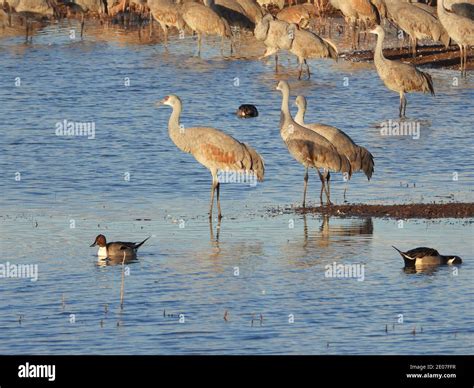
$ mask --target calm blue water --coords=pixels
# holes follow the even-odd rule
[[[36,33],[32,45],[24,45],[22,36],[0,39],[0,229],[2,256],[0,264],[38,264],[38,279],[0,279],[0,354],[36,353],[45,354],[282,354],[472,354],[474,349],[473,220],[409,220],[400,228],[396,220],[305,217],[288,212],[275,213],[271,210],[301,203],[304,169],[289,155],[278,133],[280,94],[274,90],[278,79],[289,79],[295,96],[301,93],[308,97],[307,122],[321,121],[343,129],[376,156],[376,170],[371,183],[357,173],[349,183],[348,198],[351,202],[386,203],[473,201],[472,74],[462,81],[454,71],[431,70],[438,96],[408,95],[407,116],[421,125],[420,139],[381,136],[379,124],[398,115],[398,96],[385,88],[370,65],[309,61],[314,75],[310,81],[296,81],[295,59],[282,55],[283,72],[275,76],[272,63],[253,60],[264,51],[251,40],[243,40],[239,59],[220,58],[220,40],[205,40],[202,59],[194,57],[195,43],[191,38],[172,42],[168,54],[159,46],[124,42],[119,32],[88,28],[84,42],[69,39],[70,25],[54,25]],[[207,214],[211,180],[208,171],[174,146],[167,134],[168,107],[156,107],[154,103],[170,93],[180,95],[184,104],[182,123],[186,126],[214,126],[255,147],[266,160],[266,180],[255,188],[242,184],[225,184],[220,192],[224,216],[216,242],[216,220],[211,235]],[[124,310],[120,310],[121,266],[98,266],[95,248],[88,248],[99,232],[111,239],[137,241],[153,236],[140,250],[139,261],[126,265]],[[405,273],[402,261],[391,245],[405,249],[431,245],[443,253],[460,255],[466,263],[457,270],[444,266],[429,272]],[[95,138],[55,136],[56,124],[65,120],[95,123]],[[333,263],[364,264],[364,280],[326,278],[325,266]],[[254,103],[261,113],[257,119],[240,120],[233,114],[241,103]],[[345,183],[334,173],[331,199],[340,204]],[[309,200],[316,202],[319,197],[319,180],[314,172],[310,175]]]

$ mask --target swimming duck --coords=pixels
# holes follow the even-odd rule
[[[458,256],[451,256],[440,255],[438,251],[434,249],[425,247],[420,247],[404,252],[393,246],[394,249],[398,251],[404,260],[406,267],[410,267],[420,265],[434,265],[447,264],[451,265],[456,264],[462,264],[462,259]]]
[[[125,252],[125,258],[129,259],[135,257],[137,249],[147,241],[150,237],[146,238],[146,239],[139,243],[131,242],[113,242],[107,243],[105,235],[99,234],[95,239],[94,243],[90,245],[90,247],[99,246],[98,254],[99,258],[123,257]]]
[[[256,117],[258,116],[258,112],[257,108],[253,105],[249,104],[242,104],[238,109],[236,113],[239,117],[243,118]]]

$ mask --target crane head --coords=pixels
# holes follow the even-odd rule
[[[302,109],[306,109],[307,102],[305,97],[301,95],[298,95],[295,100],[295,104],[298,108]]]
[[[173,107],[176,103],[180,102],[180,98],[175,95],[169,95],[165,97],[162,100],[157,103],[158,106],[163,105],[168,105]]]
[[[276,90],[284,91],[285,90],[289,90],[289,84],[285,81],[281,80],[281,82],[280,80],[276,87]]]

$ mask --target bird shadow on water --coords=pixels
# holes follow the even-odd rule
[[[281,248],[292,264],[297,267],[310,267],[321,264],[329,260],[333,261],[352,257],[354,253],[354,248],[358,251],[363,251],[368,248],[371,243],[374,230],[372,218],[342,220],[337,218],[336,224],[331,225],[329,215],[324,215],[321,221],[320,227],[312,232],[308,226],[306,214],[303,214],[303,234],[302,238],[290,241]]]

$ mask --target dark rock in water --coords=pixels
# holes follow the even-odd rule
[[[258,112],[257,108],[253,105],[249,104],[242,104],[238,109],[236,113],[239,117],[243,118],[256,117],[258,116]]]

